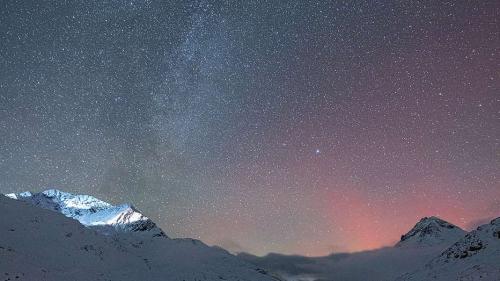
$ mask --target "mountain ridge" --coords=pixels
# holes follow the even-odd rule
[[[5,196],[30,203],[36,206],[40,207],[61,213],[66,216],[77,220],[82,224],[88,227],[91,227],[105,234],[110,234],[115,231],[120,232],[142,232],[146,231],[150,233],[154,236],[167,236],[154,222],[144,215],[131,204],[127,203],[118,205],[113,205],[89,195],[74,194],[55,189],[48,189],[41,192],[33,193],[29,191],[18,193],[5,194]]]

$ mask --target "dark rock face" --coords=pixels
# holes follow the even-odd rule
[[[157,226],[152,220],[148,219],[147,220],[139,221],[132,223],[128,223],[130,224],[123,225],[123,228],[129,231],[135,232],[148,231],[157,228]]]
[[[442,254],[442,256],[446,256],[448,258],[456,258],[463,259],[475,255],[478,251],[482,250],[485,246],[481,240],[473,234],[468,233],[463,240],[456,243]]]

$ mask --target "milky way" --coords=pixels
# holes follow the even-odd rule
[[[233,250],[262,254],[273,252],[321,255],[341,251],[358,251],[392,244],[422,216],[436,215],[464,227],[472,227],[483,220],[500,215],[500,3],[496,1],[339,1],[332,3],[260,1],[172,3],[135,1],[1,1],[0,12],[0,192],[38,191],[52,186],[70,192],[90,194],[113,203],[132,202],[173,237],[192,237]]]

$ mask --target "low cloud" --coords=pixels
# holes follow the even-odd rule
[[[233,254],[239,254],[237,253],[247,252],[248,250],[246,249],[237,242],[231,239],[223,239],[221,240],[214,243],[214,244],[223,248]]]
[[[466,224],[465,228],[468,230],[472,230],[477,228],[478,226],[489,223],[492,220],[496,218],[500,217],[500,204],[492,203],[487,209],[488,213],[490,213],[493,215],[473,220]]]
[[[485,217],[487,218],[482,218],[471,221],[470,222],[466,224],[465,228],[467,229],[465,230],[473,230],[477,228],[479,226],[484,224],[488,224],[489,222],[495,218],[496,217]]]

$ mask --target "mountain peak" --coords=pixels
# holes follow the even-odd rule
[[[424,225],[428,226],[429,225],[436,224],[441,227],[450,228],[454,228],[458,227],[438,217],[434,216],[429,216],[431,217],[424,217],[416,224],[419,225]]]
[[[401,276],[397,281],[432,280],[499,280],[500,269],[498,261],[500,260],[500,218],[496,218],[489,223],[480,226],[475,230],[471,231],[442,251],[440,255],[434,258],[416,270],[410,273]]]
[[[409,245],[418,246],[431,246],[444,243],[452,243],[465,234],[465,231],[454,225],[446,221],[434,216],[422,218],[409,232],[401,236],[401,240],[395,245],[399,247]]]
[[[66,192],[61,191],[57,189],[49,189],[41,192],[45,197],[50,198],[54,201],[64,205],[69,208],[86,209],[105,209],[113,206],[108,203],[89,195],[76,195]]]
[[[39,193],[24,192],[17,194],[6,194],[7,197],[27,202],[40,207],[62,213],[66,216],[77,220],[82,224],[88,227],[92,227],[101,232],[108,233],[112,230],[123,232],[131,232],[154,231],[154,236],[167,236],[151,220],[138,211],[135,207],[130,204],[124,204],[115,206],[89,195],[76,195],[56,189],[49,189]]]

